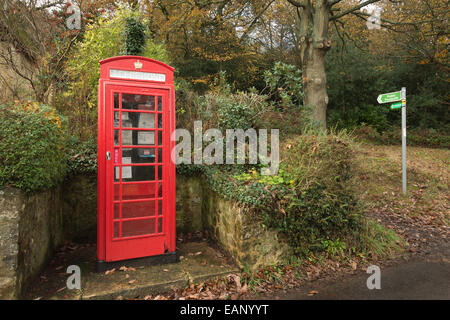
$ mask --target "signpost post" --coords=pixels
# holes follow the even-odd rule
[[[407,139],[406,141],[407,136],[406,119],[406,88],[402,88],[401,94],[402,96],[402,130],[402,176],[403,194],[406,195],[407,193],[407,152],[406,147]]]
[[[406,122],[406,89],[404,86],[401,91],[394,92],[390,93],[387,93],[379,95],[377,100],[379,104],[390,103],[394,103],[390,106],[392,110],[402,108],[402,184],[403,194],[406,195],[407,193],[407,158],[406,143],[407,143],[406,139],[407,135]]]

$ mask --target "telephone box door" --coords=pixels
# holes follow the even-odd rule
[[[105,236],[106,240],[105,252],[107,262],[157,255],[161,255],[169,251],[170,240],[169,236],[172,217],[168,214],[170,194],[169,178],[170,146],[169,90],[120,85],[105,85],[105,136],[107,153],[105,194],[106,198]]]

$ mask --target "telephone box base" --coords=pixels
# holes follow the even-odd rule
[[[132,267],[137,267],[175,263],[179,262],[179,258],[177,252],[172,252],[174,253],[169,253],[161,255],[134,259],[109,262],[101,261],[97,261],[96,266],[96,272],[105,272],[111,270],[115,268],[117,269],[123,266]]]

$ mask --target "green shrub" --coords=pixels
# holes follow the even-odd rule
[[[258,166],[241,165],[227,166],[204,166],[203,171],[211,189],[228,199],[239,203],[259,215],[265,225],[276,230],[285,235],[288,242],[297,255],[305,255],[311,252],[339,250],[330,248],[330,244],[343,248],[357,247],[360,243],[363,222],[362,209],[355,195],[352,182],[354,167],[353,140],[346,132],[316,135],[312,131],[303,135],[288,139],[281,147],[281,161],[279,173],[275,176],[261,176]]]
[[[125,55],[140,55],[142,52],[145,45],[146,37],[144,24],[136,17],[127,17],[125,21],[126,21],[125,32]]]
[[[10,185],[19,188],[28,192],[50,188],[62,181],[66,172],[66,120],[56,113],[54,109],[48,106],[28,103],[28,104],[0,105],[0,186]]]
[[[282,150],[282,159],[285,164],[290,186],[292,186],[294,193],[283,199],[286,203],[283,214],[273,214],[267,215],[268,223],[287,235],[287,239],[297,254],[305,254],[311,251],[330,250],[326,244],[340,240],[353,244],[357,243],[360,236],[362,221],[362,208],[357,199],[351,183],[355,164],[352,138],[344,131],[330,134],[316,134],[312,131],[285,141]]]
[[[193,93],[183,84],[179,89],[177,93],[177,126],[193,131],[193,122],[200,119],[203,123],[203,129],[206,130],[211,128],[230,129],[244,129],[253,128],[258,129],[258,115],[270,107],[265,100],[266,97],[254,93],[240,92],[232,94],[226,84],[216,87],[210,92],[204,95],[199,96]]]
[[[303,103],[303,98],[304,96],[302,82],[302,72],[293,65],[286,64],[281,62],[276,62],[273,68],[264,72],[264,80],[268,89],[269,89],[271,97],[276,104],[279,110],[288,111],[294,109],[299,110]]]
[[[100,17],[87,26],[82,40],[75,45],[65,69],[67,81],[63,90],[64,94],[57,98],[56,104],[61,111],[69,117],[71,131],[81,137],[92,136],[96,127],[97,113],[97,97],[98,83],[100,76],[100,68],[99,61],[111,57],[127,54],[138,54],[170,64],[169,56],[163,44],[154,42],[147,36],[142,28],[146,21],[140,22],[138,13],[126,8],[117,9],[113,17],[107,16]]]
[[[69,154],[67,163],[69,176],[79,174],[95,174],[97,171],[97,142],[94,138],[86,141],[80,141],[78,137],[71,137],[68,144]]]

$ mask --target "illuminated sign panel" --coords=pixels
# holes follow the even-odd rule
[[[156,73],[143,72],[131,71],[112,69],[110,69],[110,77],[113,78],[125,79],[138,80],[150,81],[165,82],[166,80],[166,74]]]

